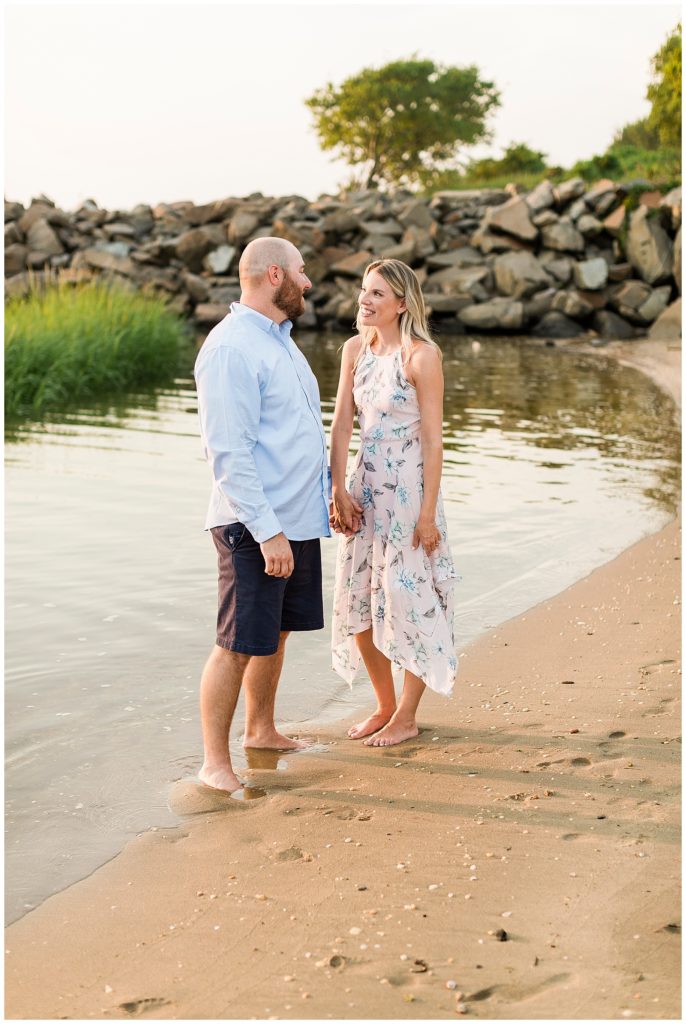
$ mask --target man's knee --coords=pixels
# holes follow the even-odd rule
[[[290,631],[281,631],[279,637],[279,648],[283,648],[289,635],[290,635]]]
[[[252,656],[244,653],[231,651],[215,643],[212,653],[214,657],[226,664],[230,664],[238,668],[245,669]]]

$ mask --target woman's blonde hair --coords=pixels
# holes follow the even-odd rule
[[[371,271],[377,271],[384,279],[396,296],[404,301],[406,308],[400,315],[401,352],[403,365],[406,365],[413,352],[413,342],[418,340],[435,347],[442,358],[441,350],[431,336],[427,322],[426,308],[418,279],[414,271],[402,261],[392,258],[382,259],[374,260],[366,267],[363,277],[363,283]],[[359,312],[356,324],[362,343],[355,364],[356,365],[376,338],[376,328],[363,326]]]

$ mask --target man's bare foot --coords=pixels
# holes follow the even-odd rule
[[[219,766],[216,767],[203,765],[198,773],[198,777],[203,784],[213,789],[232,793],[243,788],[243,785],[232,770],[228,768]]]
[[[315,742],[313,738],[291,738],[279,733],[275,728],[257,733],[245,733],[242,744],[246,748],[279,750],[298,750],[307,748]]]
[[[393,714],[392,710],[390,713],[376,712],[363,721],[351,727],[348,731],[347,736],[353,739],[359,739],[369,735],[378,731],[389,722]]]
[[[391,720],[387,725],[374,735],[364,741],[364,745],[378,747],[382,747],[395,745],[416,737],[420,733],[416,724],[402,723]]]

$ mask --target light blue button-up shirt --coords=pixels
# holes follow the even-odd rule
[[[241,521],[259,543],[283,532],[289,540],[307,540],[330,535],[328,519],[328,471],[325,432],[322,424],[318,384],[306,359],[290,337],[291,320],[279,324],[248,306],[233,302],[228,315],[210,332],[198,355],[194,369],[203,446],[214,477],[205,529]]]

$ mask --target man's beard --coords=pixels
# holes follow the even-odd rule
[[[284,271],[284,280],[274,293],[273,300],[276,307],[286,315],[289,320],[294,321],[305,312],[305,303],[302,290],[297,286],[287,271]]]

